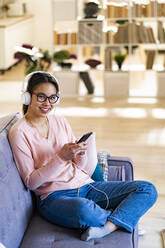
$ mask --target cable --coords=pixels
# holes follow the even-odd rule
[[[106,193],[105,192],[98,189],[89,183],[89,185],[95,189],[97,191],[104,194],[106,197],[107,203],[105,209],[106,211],[109,205],[109,199]]]
[[[105,209],[106,211],[109,205],[109,199],[106,193],[105,192],[98,189],[89,183],[90,186],[92,187],[97,191],[104,194],[106,197],[107,203]],[[77,167],[77,165],[72,161],[70,162],[73,164]],[[79,195],[79,188],[78,190],[78,197]]]

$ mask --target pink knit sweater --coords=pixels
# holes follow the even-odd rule
[[[43,199],[53,192],[59,190],[78,188],[93,181],[90,177],[94,171],[97,163],[97,158],[95,140],[95,133],[88,139],[87,146],[87,151],[85,155],[79,156],[73,161],[63,161],[57,154],[60,148],[66,143],[75,142],[75,138],[72,132],[71,128],[66,119],[60,116],[52,115],[48,115],[49,125],[49,132],[48,139],[42,138],[39,134],[36,129],[29,125],[24,117],[15,124],[12,127],[9,132],[9,139],[12,149],[17,167],[22,179],[27,187],[32,190]]]

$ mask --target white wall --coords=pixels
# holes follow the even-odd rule
[[[27,7],[28,13],[32,13],[34,16],[34,45],[39,48],[46,50],[48,49],[51,53],[53,51],[52,48],[53,50],[52,44],[53,46],[53,27],[52,8],[52,1],[50,0],[25,0],[22,2],[26,2],[27,3]]]

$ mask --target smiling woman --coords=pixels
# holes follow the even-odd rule
[[[157,198],[157,191],[152,183],[145,181],[96,181],[93,180],[92,176],[97,167],[97,156],[95,140],[95,135],[93,132],[88,139],[79,143],[76,139],[68,122],[64,117],[56,115],[49,115],[50,111],[59,103],[59,92],[58,83],[55,77],[46,72],[33,72],[29,77],[27,89],[23,91],[22,99],[24,104],[24,116],[12,126],[9,132],[9,138],[17,167],[26,186],[35,193],[40,214],[49,221],[55,224],[73,228],[82,229],[81,239],[85,241],[106,236],[120,227],[121,227],[132,233],[141,216],[154,204]]]

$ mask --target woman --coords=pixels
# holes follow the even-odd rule
[[[74,228],[80,228],[83,232],[80,238],[85,241],[92,239],[103,237],[119,228],[123,228],[130,232],[132,232],[139,219],[155,202],[157,198],[157,193],[155,187],[149,182],[144,181],[122,182],[95,182],[90,178],[96,166],[96,159],[91,159],[89,151],[91,145],[90,140],[78,144],[67,121],[62,117],[55,115],[49,115],[50,112],[57,104],[59,100],[59,87],[56,78],[50,74],[45,72],[36,72],[29,75],[27,88],[25,105],[23,105],[24,116],[10,129],[9,138],[17,166],[20,174],[26,186],[36,194],[39,212],[44,218],[53,223],[67,227]]]

